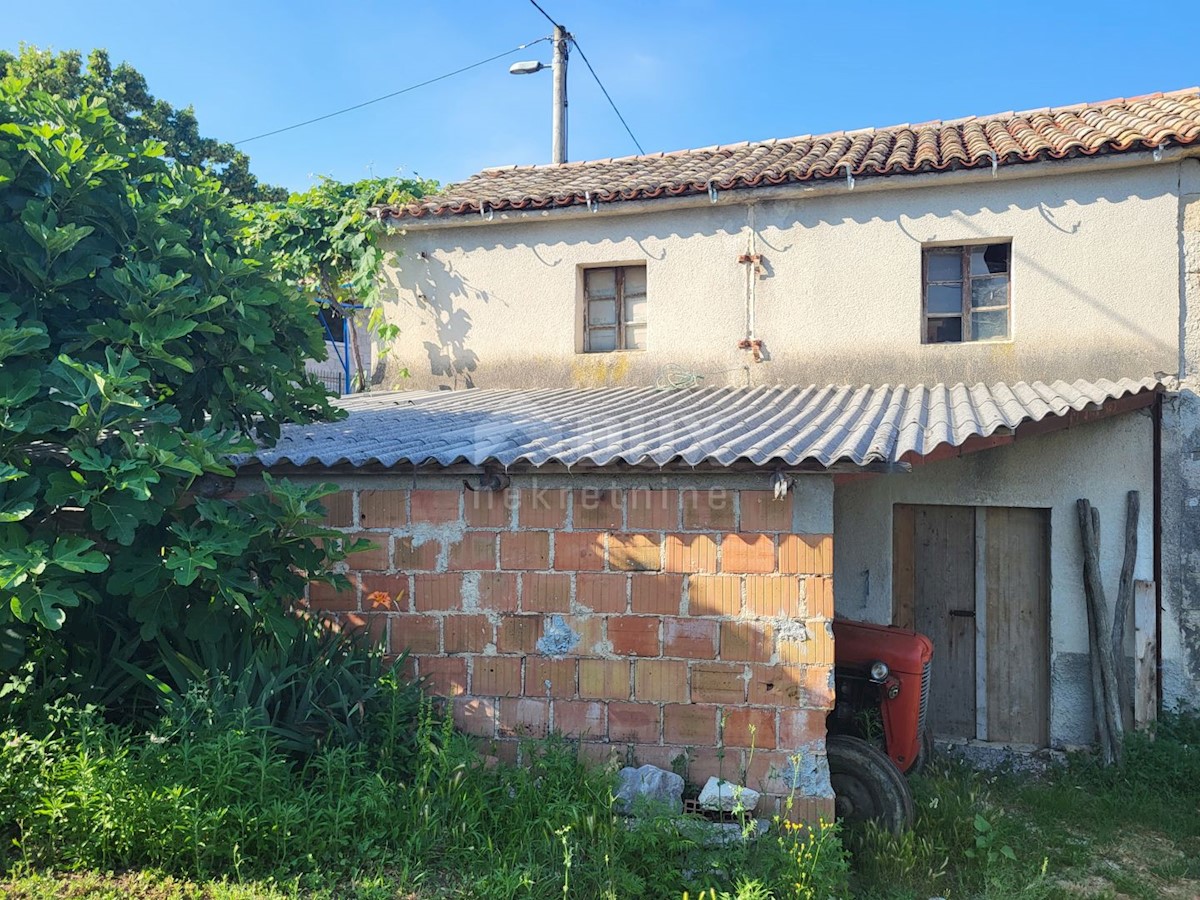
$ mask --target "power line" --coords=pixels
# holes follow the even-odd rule
[[[236,146],[263,138],[276,135],[335,117],[412,91],[435,83],[495,61],[541,42],[551,40],[551,37],[542,37],[469,65],[370,100],[366,101],[323,115],[311,119],[234,142]]]
[[[611,107],[640,153],[644,156],[645,152],[598,76],[584,52],[573,35],[568,34],[568,38],[575,47]],[[530,0],[530,2],[538,12],[557,28],[563,27],[555,19],[548,14],[536,0]]]
[[[553,25],[557,27],[562,27],[534,0],[530,0],[533,6]]]
[[[640,153],[645,156],[645,152],[603,84],[575,38],[571,35],[570,39],[599,87],[623,126]]]

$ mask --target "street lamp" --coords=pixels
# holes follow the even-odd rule
[[[516,75],[533,74],[546,68],[545,64],[539,61],[521,61],[513,64],[509,70],[510,74]]]
[[[517,75],[533,74],[551,67],[553,76],[552,141],[552,163],[557,164],[565,163],[567,154],[567,71],[569,35],[561,25],[555,25],[553,38],[554,48],[552,65],[548,67],[539,61],[523,61],[515,63],[509,69],[510,74]]]

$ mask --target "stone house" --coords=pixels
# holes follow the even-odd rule
[[[1200,89],[1125,100],[611,160],[487,170],[417,206],[381,210],[403,254],[388,275],[387,313],[401,334],[387,354],[412,372],[402,391],[347,398],[348,421],[291,430],[256,462],[293,477],[338,481],[331,522],[373,536],[379,548],[354,560],[355,591],[343,597],[313,591],[312,604],[368,621],[454,701],[459,724],[511,753],[518,736],[555,730],[580,737],[587,752],[685,768],[690,779],[743,776],[775,797],[799,795],[804,816],[830,811],[824,756],[824,716],[832,704],[832,615],[918,627],[936,642],[929,721],[945,739],[1058,748],[1093,740],[1087,634],[1075,500],[1086,497],[1101,513],[1101,571],[1113,595],[1123,556],[1126,492],[1142,496],[1135,569],[1140,603],[1127,637],[1144,707],[1190,700],[1200,679],[1200,530],[1196,315],[1200,297]]]

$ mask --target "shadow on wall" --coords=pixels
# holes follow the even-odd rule
[[[1047,229],[1071,235],[1083,232],[1088,207],[1118,205],[1125,201],[1156,199],[1169,193],[1172,182],[1130,184],[1120,172],[1098,176],[1085,172],[1070,172],[1051,180],[923,186],[913,191],[824,194],[805,199],[763,199],[758,206],[757,225],[758,240],[778,254],[788,251],[795,241],[782,245],[781,236],[832,225],[891,223],[916,246],[945,239],[964,240],[968,231],[975,240],[998,237],[972,221],[977,215],[998,215],[1015,210],[1036,211]],[[739,213],[732,207],[695,207],[629,218],[600,216],[596,221],[607,223],[606,234],[576,243],[591,246],[627,238],[634,240],[650,259],[661,259],[649,247],[658,241],[743,234],[743,224],[729,221]],[[452,230],[443,249],[465,255],[515,249],[568,250],[571,244],[561,239],[561,223],[530,221]],[[1174,352],[1174,345],[1144,327],[1138,320],[1085,291],[1059,272],[1051,271],[1024,252],[1021,240],[1013,248],[1014,263],[1038,274],[1063,295],[1093,309],[1127,335],[1134,336],[1159,352]],[[1137,266],[1136,244],[1131,242],[1129,265]],[[542,265],[557,266],[563,258],[550,262],[535,252]],[[1023,241],[1036,241],[1037,234],[1024,234]],[[753,191],[745,191],[746,199],[754,199]]]
[[[1101,279],[1081,283],[1071,257],[1058,263],[1033,250],[1049,237],[1069,234],[1087,242],[1105,219],[1090,221],[1087,210],[1164,197],[1171,192],[1166,174],[1149,177],[1079,172],[1043,180],[987,182],[872,193],[850,192],[759,202],[754,219],[766,269],[759,285],[759,334],[771,350],[771,360],[760,367],[735,351],[696,350],[689,334],[659,336],[649,354],[612,363],[610,368],[540,340],[536,327],[505,326],[505,335],[471,335],[473,304],[497,302],[520,309],[525,291],[537,288],[545,271],[612,256],[607,249],[632,240],[648,260],[665,260],[668,242],[717,240],[713,253],[739,248],[746,241],[747,215],[744,207],[706,205],[634,216],[596,216],[571,222],[534,220],[442,229],[428,239],[429,255],[406,255],[391,276],[396,300],[419,313],[422,334],[406,336],[414,355],[426,354],[428,367],[414,360],[412,388],[583,386],[659,383],[667,367],[705,375],[707,385],[958,382],[1139,376],[1175,370],[1176,343],[1157,318],[1146,322],[1131,305],[1092,289]],[[870,317],[841,320],[837,334],[806,332],[802,341],[774,326],[781,311],[832,300],[819,275],[801,275],[802,284],[788,284],[798,273],[823,271],[817,252],[834,252],[828,233],[813,241],[816,231],[830,225],[871,226],[870,235],[896,238],[885,254],[873,253],[867,242],[837,252],[861,256],[860,276],[874,283],[885,284],[900,253],[910,275],[920,247],[928,242],[996,238],[1009,233],[1002,215],[1024,210],[1012,263],[1038,285],[1040,304],[1059,303],[1070,316],[1097,323],[1086,345],[1069,345],[1049,339],[963,346],[952,353],[931,353],[919,343],[915,314],[910,344],[882,343]],[[696,282],[685,301],[739,315],[745,300],[741,290],[726,294],[705,282]],[[506,301],[494,296],[491,272],[527,265],[521,284]],[[1103,266],[1137,269],[1140,245],[1133,240],[1122,243]],[[724,346],[711,330],[695,337],[705,348]],[[484,280],[478,288],[465,273]],[[515,284],[507,271],[499,282]]]
[[[413,290],[409,301],[433,327],[433,339],[423,341],[431,376],[447,380],[445,386],[457,389],[474,387],[473,374],[479,366],[479,355],[468,345],[473,323],[471,315],[464,305],[465,300],[491,302],[495,299],[490,292],[476,288],[448,261],[434,258],[423,252],[405,263],[413,279]]]

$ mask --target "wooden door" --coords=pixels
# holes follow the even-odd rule
[[[935,735],[951,737],[976,737],[976,648],[975,509],[961,506],[897,506],[894,547],[896,568],[908,582],[896,592],[898,624],[907,624],[930,637],[935,646],[928,723]]]
[[[986,513],[986,612],[985,619],[987,658],[987,736],[989,740],[1044,746],[1048,743],[1049,647],[1049,564],[1048,518],[1046,510],[1019,508],[987,508]]]
[[[893,623],[928,634],[935,646],[928,719],[934,734],[945,737],[979,739],[1044,746],[1048,741],[1049,674],[1049,522],[1047,510],[1019,508],[897,505],[894,509],[893,556]]]

